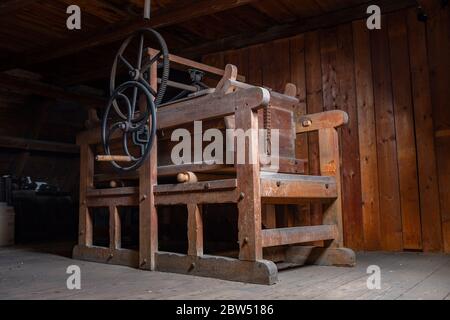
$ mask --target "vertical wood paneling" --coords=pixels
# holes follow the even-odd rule
[[[438,182],[435,152],[432,108],[430,90],[429,70],[427,60],[425,25],[416,19],[414,11],[410,10],[408,14],[409,39],[410,51],[410,64],[412,76],[412,82],[416,132],[417,150],[417,155],[419,171],[420,197],[423,244],[425,251],[437,251],[441,249],[442,238],[440,218],[440,212]]]
[[[381,230],[382,238],[381,238],[382,250],[398,251],[403,249],[402,242],[402,228],[400,208],[399,180],[398,175],[396,142],[392,92],[391,73],[389,55],[389,45],[387,27],[380,30],[372,31],[372,42],[371,46],[372,50],[374,93],[376,116],[378,168],[379,175],[380,213]],[[388,22],[384,18],[382,23],[385,27]]]
[[[263,84],[276,91],[280,92],[284,92],[285,86],[290,80],[290,52],[289,39],[279,40],[274,42],[268,43],[264,46],[262,54],[263,56]],[[273,54],[275,51],[278,57],[274,60]]]
[[[297,97],[300,102],[295,111],[296,117],[306,114],[306,81],[305,58],[305,39],[303,34],[294,38],[290,42],[290,73],[291,77],[290,82],[297,86]],[[296,145],[296,157],[303,159],[308,158],[308,145],[307,136],[304,134],[297,136]]]
[[[224,63],[227,64],[231,64],[235,65],[238,69],[238,74],[242,75],[247,76],[249,63],[248,62],[248,49],[244,48],[245,49],[235,50],[229,51],[224,53]]]
[[[320,44],[321,56],[322,88],[323,100],[323,109],[327,111],[337,109],[337,101],[338,89],[336,69],[337,69],[337,35],[336,28],[331,28],[321,32],[321,40]]]
[[[406,22],[404,12],[398,12],[388,16],[388,27],[390,47],[390,54],[392,73],[392,82],[394,109],[394,115],[396,127],[396,135],[400,193],[400,203],[402,215],[403,243],[405,249],[422,249],[418,180],[413,113],[409,61],[409,54]]]
[[[359,139],[358,126],[358,117],[356,105],[353,44],[351,24],[342,25],[337,28],[337,42],[338,46],[337,57],[337,77],[338,85],[337,108],[346,111],[349,116],[349,123],[340,129],[341,145],[341,159],[343,216],[345,241],[349,246],[358,250],[364,248],[364,237],[363,232],[361,187],[360,160],[358,144]]]
[[[316,32],[309,32],[305,34],[305,52],[306,78],[307,112],[310,113],[317,113],[323,111],[322,91],[321,66],[320,45],[320,39],[319,32],[315,31]],[[318,133],[308,133],[309,155],[309,173],[318,175],[320,171],[319,162],[319,156]],[[314,204],[311,207],[311,224],[320,224],[322,220],[322,209],[320,205]]]
[[[285,39],[283,40],[279,40],[265,44],[262,51],[263,57],[262,71],[263,81],[263,85],[268,87],[278,92],[284,92],[286,84],[290,82],[290,39]],[[292,206],[281,205],[280,206],[276,205],[276,217],[278,227],[294,227],[294,217],[297,215]],[[277,52],[277,59],[273,59],[273,53]],[[280,141],[280,145],[282,145],[283,141]]]
[[[428,0],[421,0],[425,9],[429,14],[429,19],[426,26],[426,32],[428,48],[428,57],[430,72],[431,93],[433,109],[433,117],[435,121],[435,131],[450,129],[450,92],[449,88],[450,78],[450,7],[442,8],[438,1]],[[442,228],[444,238],[444,247],[446,252],[450,252],[450,160],[450,137],[436,138],[436,153],[438,165],[438,170]],[[429,217],[430,221],[433,219]]]
[[[307,113],[306,94],[306,81],[305,58],[305,39],[304,35],[300,35],[290,40],[290,61],[291,83],[295,84],[297,88],[297,97],[300,102],[295,111],[296,118]],[[311,225],[311,220],[310,205],[304,206],[297,206],[297,213],[295,216],[295,224],[299,226],[304,226]],[[301,134],[296,136],[296,157],[299,159],[308,159],[308,143],[307,134]]]
[[[248,75],[247,79],[248,83],[255,85],[262,85],[262,58],[261,54],[262,50],[262,45],[257,45],[259,46],[253,46],[249,48],[249,58]]]
[[[309,32],[289,39],[275,41],[240,50],[206,56],[204,62],[220,67],[229,62],[236,64],[251,84],[266,86],[283,93],[286,82],[293,82],[297,87],[300,104],[295,113],[315,113],[338,108],[346,111],[349,115],[350,123],[340,131],[344,234],[345,245],[356,249],[397,251],[406,249],[450,252],[450,151],[450,137],[435,137],[435,131],[450,129],[450,91],[448,87],[450,71],[449,48],[449,8],[443,9],[435,0],[422,0],[429,17],[428,23],[418,22],[415,9],[402,11],[383,17],[381,31],[368,31],[365,19],[328,29]],[[298,137],[296,144],[297,158],[309,158],[309,174],[319,174],[319,160],[318,137],[315,133]],[[322,206],[313,204],[309,210],[297,211],[295,225],[322,224]],[[278,207],[279,223],[292,224],[290,209]]]
[[[370,36],[364,20],[353,22],[354,57],[355,61],[355,76],[358,118],[359,143],[360,157],[361,185],[363,226],[364,234],[364,246],[366,250],[375,250],[380,248],[380,225],[379,202],[377,150],[374,103],[372,73],[371,63],[370,40]]]

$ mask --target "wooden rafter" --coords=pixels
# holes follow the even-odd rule
[[[256,1],[254,0],[215,0],[213,3],[209,0],[202,0],[191,4],[164,9],[154,13],[149,23],[141,18],[125,23],[120,23],[104,28],[95,34],[80,38],[79,40],[68,39],[42,49],[33,50],[17,56],[0,64],[0,71],[4,71],[28,66],[67,56],[73,53],[108,44],[123,39],[128,35],[140,28],[147,27],[159,28],[177,24],[196,18],[213,14],[244,5]]]
[[[101,97],[69,91],[63,88],[45,83],[34,80],[22,78],[6,74],[0,74],[0,85],[2,89],[6,89],[23,94],[32,94],[44,97],[65,101],[73,101],[82,104],[88,108],[103,106],[106,104],[106,100]]]
[[[3,17],[11,14],[25,7],[34,3],[35,3],[35,0],[4,0],[0,2],[0,17]]]
[[[273,27],[263,32],[256,33],[254,32],[229,37],[216,40],[192,47],[181,49],[175,53],[181,56],[199,59],[205,54],[239,48],[274,40],[276,39],[289,37],[315,29],[331,27],[337,25],[366,17],[367,4],[358,5],[358,6],[329,13],[316,17],[306,19],[292,23]],[[70,85],[106,78],[109,75],[110,67],[109,65],[103,69],[92,71],[88,71],[83,73],[70,76],[66,76],[62,79],[58,79],[62,83]],[[399,0],[395,1],[385,0],[376,1],[380,5],[383,13],[388,13],[410,7],[415,6],[416,0]]]
[[[51,152],[56,153],[75,154],[79,154],[79,148],[77,145],[65,143],[47,141],[5,136],[0,136],[0,148],[6,148],[17,149],[30,151]]]
[[[220,39],[182,50],[178,54],[190,57],[200,57],[205,54],[240,48],[270,41],[281,38],[285,38],[309,31],[322,28],[326,28],[360,19],[367,17],[367,3],[358,6],[344,9],[330,13],[297,21],[292,23],[275,26],[263,32],[253,32],[245,33]],[[380,0],[373,3],[379,5],[383,14],[388,13],[417,5],[416,0]]]

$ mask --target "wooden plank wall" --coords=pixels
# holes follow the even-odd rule
[[[74,138],[76,134],[84,128],[85,111],[81,112],[78,106],[56,102],[49,102],[34,96],[25,96],[0,88],[0,136],[7,136],[30,139],[68,143],[75,143]],[[36,181],[45,181],[51,184],[57,185],[64,191],[69,192],[74,196],[78,195],[79,173],[79,158],[75,155],[71,155],[20,150],[0,147],[0,175],[13,175],[19,177],[29,176]]]
[[[249,83],[266,86],[281,92],[288,81],[298,85],[298,97],[302,103],[298,112],[314,113],[338,108],[347,111],[350,117],[350,125],[340,130],[343,185],[344,239],[347,246],[357,250],[418,251],[450,251],[450,138],[447,132],[450,128],[449,63],[449,10],[435,5],[436,1],[424,1],[430,18],[427,23],[418,22],[416,9],[405,10],[382,16],[382,30],[368,31],[365,21],[357,21],[327,29],[313,31],[290,38],[241,49],[213,54],[204,57],[203,62],[221,67],[228,63],[237,65],[240,72],[246,76]],[[309,173],[317,174],[319,161],[317,135],[311,134],[297,142],[299,158],[309,157]],[[318,224],[321,220],[321,207],[312,207],[302,212],[302,223]]]

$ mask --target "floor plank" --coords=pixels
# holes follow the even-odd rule
[[[12,248],[0,248],[0,299],[261,299],[265,300],[278,299],[450,299],[450,255],[411,253],[358,253],[357,258],[357,267],[351,268],[308,266],[279,272],[279,282],[272,286],[256,285],[167,273],[142,271],[127,267],[106,265],[82,261],[73,260],[61,255],[62,250],[47,250],[43,252],[38,248],[16,247]],[[82,290],[68,290],[66,286],[66,268],[70,265],[79,265],[82,272],[81,278]],[[381,268],[382,284],[380,290],[368,290],[366,284],[368,276],[366,268],[371,265],[377,265]]]

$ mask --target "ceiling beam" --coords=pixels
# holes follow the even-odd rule
[[[253,32],[229,37],[216,40],[192,47],[181,49],[175,53],[181,56],[200,60],[202,56],[206,54],[240,48],[265,42],[297,35],[306,32],[317,29],[330,27],[360,19],[367,17],[367,3],[352,8],[344,9],[323,15],[306,19],[292,23],[273,27],[263,32]],[[78,74],[65,76],[57,80],[66,85],[73,85],[96,80],[105,79],[109,77],[110,67],[109,65],[103,68]],[[388,0],[380,0],[375,2],[379,4],[384,14],[410,7],[415,6],[416,0],[398,0],[394,1]]]
[[[31,94],[63,101],[68,101],[80,103],[83,107],[90,108],[94,107],[96,108],[106,106],[106,101],[104,98],[97,96],[84,94],[67,90],[63,88],[38,81],[14,76],[6,74],[0,74],[0,87],[3,89],[7,89],[20,94]]]
[[[291,37],[308,31],[335,26],[341,24],[368,17],[367,11],[368,3],[345,9],[343,9],[330,13],[314,17],[304,19],[291,23],[282,25],[278,25],[262,32],[249,32],[212,41],[185,49],[175,53],[192,58],[199,58],[203,55],[211,53],[224,51],[232,49],[236,49],[267,42],[277,39]],[[386,14],[395,11],[415,6],[417,6],[416,0],[379,0],[372,3],[380,6],[382,14]]]
[[[0,147],[3,148],[17,149],[21,150],[32,151],[49,152],[56,153],[75,154],[75,155],[79,154],[79,147],[74,144],[63,143],[31,139],[20,138],[7,136],[0,136]]]
[[[257,0],[201,0],[188,5],[174,5],[174,7],[167,8],[156,11],[149,22],[141,18],[108,26],[98,32],[80,38],[76,40],[71,38],[42,48],[32,50],[8,59],[4,62],[0,63],[0,72],[17,68],[21,68],[67,56],[71,54],[92,48],[104,45],[121,40],[138,29],[144,27],[160,28],[181,23],[186,21],[204,16],[218,13],[230,9],[251,3]]]
[[[23,8],[36,2],[35,0],[2,0],[0,3],[0,17],[10,15]]]

